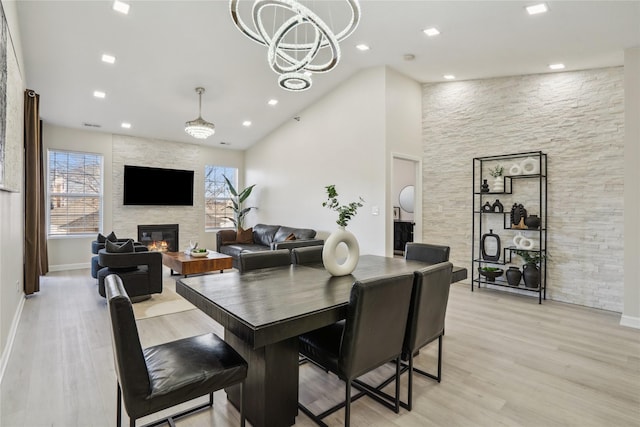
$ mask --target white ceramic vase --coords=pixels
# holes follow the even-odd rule
[[[504,192],[504,178],[501,176],[497,177],[495,177],[493,185],[491,189],[492,192],[501,193],[499,192]]]
[[[324,243],[322,254],[323,263],[326,270],[333,276],[343,276],[352,273],[356,267],[359,259],[359,245],[355,236],[341,225],[337,230],[330,234]],[[343,263],[339,263],[337,257],[337,250],[339,243],[345,243],[347,250],[347,256]]]

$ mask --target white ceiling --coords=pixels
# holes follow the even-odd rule
[[[230,17],[228,1],[133,1],[128,16],[112,11],[111,1],[20,1],[17,6],[26,71],[27,86],[41,94],[41,116],[46,122],[69,127],[223,147],[219,144],[226,141],[231,149],[246,149],[360,70],[372,66],[386,65],[420,82],[441,82],[444,74],[454,74],[458,80],[550,72],[548,64],[562,62],[570,70],[623,65],[623,49],[640,45],[640,1],[548,1],[549,13],[533,16],[528,15],[523,8],[538,1],[383,1],[361,0],[361,22],[355,33],[341,43],[342,59],[334,71],[313,76],[313,87],[305,92],[293,93],[279,88],[276,75],[267,64],[267,49],[251,41],[236,28]],[[202,117],[216,125],[216,134],[203,142],[194,139],[184,133],[184,122],[196,118],[199,112],[195,86],[204,86]],[[438,37],[427,37],[421,30],[434,26],[442,32]],[[100,61],[103,52],[116,56],[116,63],[111,66]],[[355,49],[357,43],[367,43],[372,49],[364,53]],[[106,98],[101,100],[92,97],[94,89],[106,92]],[[131,122],[132,128],[126,131],[119,126],[122,121]],[[276,108],[266,105],[272,97],[280,101]],[[415,61],[405,61],[404,54],[415,54]],[[84,123],[101,125],[99,129],[84,127]],[[242,126],[244,119],[254,124],[248,128]],[[335,10],[346,10],[338,1]]]

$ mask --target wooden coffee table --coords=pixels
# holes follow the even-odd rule
[[[200,258],[187,255],[183,252],[162,252],[163,264],[171,269],[171,274],[177,273],[185,276],[210,272],[218,270],[222,273],[224,269],[232,269],[232,257],[213,251],[209,251],[208,256]]]

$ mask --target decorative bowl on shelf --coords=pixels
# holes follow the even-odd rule
[[[191,257],[200,258],[207,257],[208,255],[208,250],[206,249],[198,249],[191,251]]]
[[[480,274],[486,278],[488,282],[494,282],[496,278],[501,276],[504,272],[502,269],[494,267],[478,267],[478,270]]]

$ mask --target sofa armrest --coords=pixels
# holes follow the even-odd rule
[[[99,262],[101,266],[112,268],[122,268],[135,267],[139,265],[145,265],[149,266],[149,270],[158,268],[161,273],[162,269],[162,255],[160,252],[156,252],[142,251],[144,252],[112,253],[107,252],[103,249],[99,251]]]
[[[299,247],[314,246],[319,246],[324,244],[324,240],[320,239],[307,239],[303,240],[296,240],[277,242],[273,242],[271,245],[271,250],[283,249],[287,249],[291,250],[291,249]]]
[[[236,241],[237,235],[236,230],[230,230],[224,229],[226,230],[219,230],[216,235],[216,251],[220,253],[220,248],[225,244]]]

